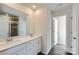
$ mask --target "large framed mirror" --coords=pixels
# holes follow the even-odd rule
[[[27,36],[28,35],[28,31],[27,20],[27,15],[25,13],[18,11],[17,10],[4,5],[3,6],[2,4],[3,8],[0,8],[0,38],[14,37],[17,36]]]

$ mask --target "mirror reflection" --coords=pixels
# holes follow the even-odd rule
[[[24,19],[19,19],[23,17],[21,17],[8,14],[0,14],[0,38],[12,37],[17,36],[26,36],[27,34],[27,25],[26,22],[27,24],[26,18]]]

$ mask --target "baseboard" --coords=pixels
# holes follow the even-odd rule
[[[66,52],[66,55],[74,55],[70,52]]]
[[[46,55],[44,53],[40,52],[36,55]]]

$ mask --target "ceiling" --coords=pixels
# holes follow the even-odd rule
[[[29,7],[32,9],[34,8],[31,6],[36,5],[37,6],[36,9],[43,7],[46,7],[52,9],[50,10],[55,10],[57,8],[63,7],[69,5],[73,5],[70,3],[71,4],[67,3],[20,3],[21,5]]]

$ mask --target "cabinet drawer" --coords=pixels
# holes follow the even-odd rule
[[[26,49],[24,48],[21,50],[20,50],[13,54],[11,55],[26,55]]]
[[[22,44],[11,48],[4,51],[0,52],[1,55],[8,55],[12,54],[17,51],[23,49],[25,46],[25,44]]]

